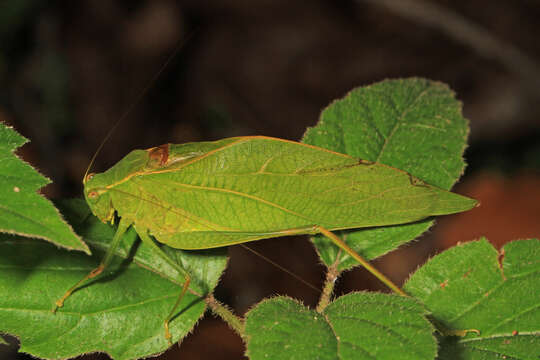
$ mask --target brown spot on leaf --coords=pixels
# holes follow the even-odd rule
[[[518,335],[518,331],[517,330],[513,330],[512,332],[512,336],[514,336]]]
[[[472,271],[472,269],[469,269],[468,271],[463,274],[462,278],[467,278],[468,276]]]
[[[501,272],[501,275],[504,281],[506,278],[504,274],[503,266],[503,262],[505,254],[505,251],[503,247],[498,253],[498,266]]]
[[[445,288],[448,284],[448,279],[446,280],[440,284],[441,289],[442,288]]]

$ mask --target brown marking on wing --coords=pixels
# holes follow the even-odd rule
[[[162,144],[162,145],[148,149],[147,150],[149,154],[148,167],[152,168],[156,168],[161,167],[167,164],[169,157],[169,144]]]

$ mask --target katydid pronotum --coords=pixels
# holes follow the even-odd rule
[[[402,291],[331,232],[337,230],[399,224],[417,221],[432,216],[449,214],[469,210],[477,201],[429,185],[405,172],[379,163],[370,162],[302,143],[261,136],[226,138],[213,142],[188,143],[179,145],[167,144],[145,150],[134,150],[105,173],[86,175],[84,181],[84,194],[93,213],[104,222],[113,222],[116,214],[120,219],[117,232],[100,265],[74,286],[55,304],[60,308],[71,293],[89,279],[101,273],[110,262],[124,232],[132,225],[145,245],[150,246],[166,261],[185,276],[182,292],[165,321],[165,335],[170,343],[171,336],[168,325],[190,284],[190,275],[164,253],[152,238],[173,248],[189,250],[213,248],[280,236],[321,233],[354,258],[397,293],[404,295]]]

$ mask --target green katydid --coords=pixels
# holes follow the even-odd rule
[[[400,289],[344,243],[332,231],[346,229],[391,225],[413,222],[432,216],[455,213],[471,209],[477,201],[429,185],[405,172],[379,163],[374,163],[313,146],[286,140],[261,136],[229,138],[212,142],[187,143],[179,145],[167,144],[145,150],[134,150],[105,173],[86,175],[84,181],[84,195],[93,213],[104,222],[114,222],[115,212],[120,219],[117,232],[100,265],[68,291],[56,304],[60,308],[69,295],[87,280],[100,274],[110,262],[124,232],[132,225],[144,243],[152,247],[167,262],[185,276],[184,286],[178,300],[165,321],[165,335],[170,342],[171,336],[167,327],[182,297],[189,287],[190,275],[164,253],[152,238],[171,247],[185,250],[214,248],[274,237],[303,234],[323,234],[360,263],[397,293],[404,294]]]

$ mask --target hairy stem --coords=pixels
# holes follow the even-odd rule
[[[245,325],[243,319],[233,314],[231,310],[225,305],[221,303],[214,298],[213,294],[209,294],[205,299],[205,301],[213,313],[218,316],[222,318],[228,325],[232,329],[241,337],[244,338],[245,330]]]
[[[327,270],[326,277],[322,293],[316,308],[317,313],[322,313],[326,307],[330,303],[334,289],[335,283],[340,273],[338,269],[339,259],[340,253],[338,253],[336,260]]]

